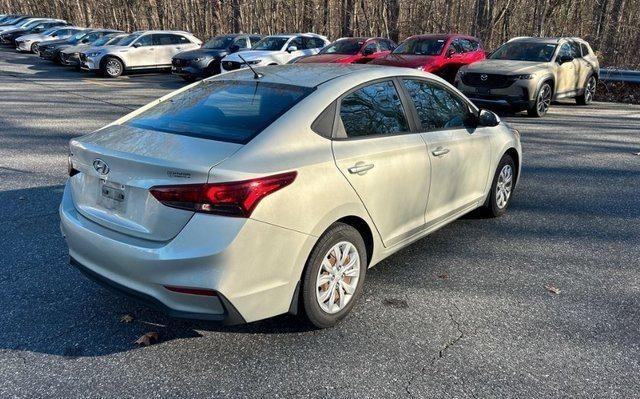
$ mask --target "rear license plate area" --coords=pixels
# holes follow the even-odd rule
[[[485,95],[489,95],[491,94],[491,90],[488,88],[476,88],[476,93],[478,94]]]
[[[99,187],[100,191],[99,200],[100,205],[105,208],[116,211],[120,211],[124,209],[125,203],[127,198],[125,186],[118,183],[101,180]]]

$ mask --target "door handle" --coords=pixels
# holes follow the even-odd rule
[[[366,173],[366,172],[374,167],[374,164],[364,164],[364,162],[358,162],[353,166],[348,168],[349,173],[353,174],[357,174],[361,175]]]
[[[432,154],[435,156],[442,156],[449,153],[450,151],[448,148],[438,147],[436,149],[432,151]]]

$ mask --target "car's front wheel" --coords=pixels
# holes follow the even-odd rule
[[[101,70],[103,76],[110,78],[115,78],[120,76],[123,72],[124,68],[122,62],[116,58],[110,57],[103,62]]]
[[[547,112],[551,104],[552,96],[552,89],[549,83],[543,83],[539,89],[533,104],[529,107],[527,111],[529,116],[536,117],[540,117],[544,116]]]
[[[505,154],[501,159],[495,172],[490,192],[485,207],[491,217],[497,217],[502,216],[506,211],[512,197],[515,183],[516,170],[514,161],[510,155]]]
[[[302,288],[302,303],[306,317],[316,328],[326,328],[334,325],[347,316],[355,304],[356,300],[361,294],[367,267],[367,256],[365,244],[359,232],[351,226],[343,223],[335,223],[320,238],[316,244],[308,260],[303,277]]]
[[[592,74],[589,78],[586,83],[582,94],[575,98],[578,105],[588,105],[592,102],[595,95],[597,82],[596,78]]]
[[[31,45],[30,50],[31,52],[37,55],[39,55],[39,44],[36,42]]]

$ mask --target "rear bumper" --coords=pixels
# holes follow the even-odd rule
[[[250,219],[228,218],[196,213],[178,235],[168,242],[155,242],[132,237],[104,227],[86,218],[76,211],[68,184],[60,208],[61,230],[67,242],[72,263],[92,279],[142,301],[175,317],[211,320],[229,324],[253,321],[279,315],[288,311],[306,259],[315,241],[315,237]],[[216,291],[217,296],[203,296],[169,291],[165,286],[199,288]]]

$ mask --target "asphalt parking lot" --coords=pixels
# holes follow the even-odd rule
[[[482,398],[505,397],[638,397],[640,390],[640,154],[640,106],[605,103],[580,108],[571,102],[555,105],[543,120],[511,115],[504,117],[522,132],[524,156],[522,178],[508,214],[496,220],[469,215],[389,258],[368,272],[364,295],[349,319],[331,330],[313,331],[289,315],[236,327],[217,327],[205,323],[173,320],[99,287],[68,265],[66,247],[58,227],[57,209],[66,177],[67,141],[100,127],[143,104],[183,85],[182,81],[166,74],[132,75],[114,81],[98,78],[4,49],[0,55],[0,254],[0,397],[116,397],[280,397],[383,398],[429,397]],[[139,348],[134,340],[150,330],[159,333],[159,343]],[[127,313],[136,319],[127,325],[119,320]],[[544,287],[555,286],[561,293],[553,294]]]

